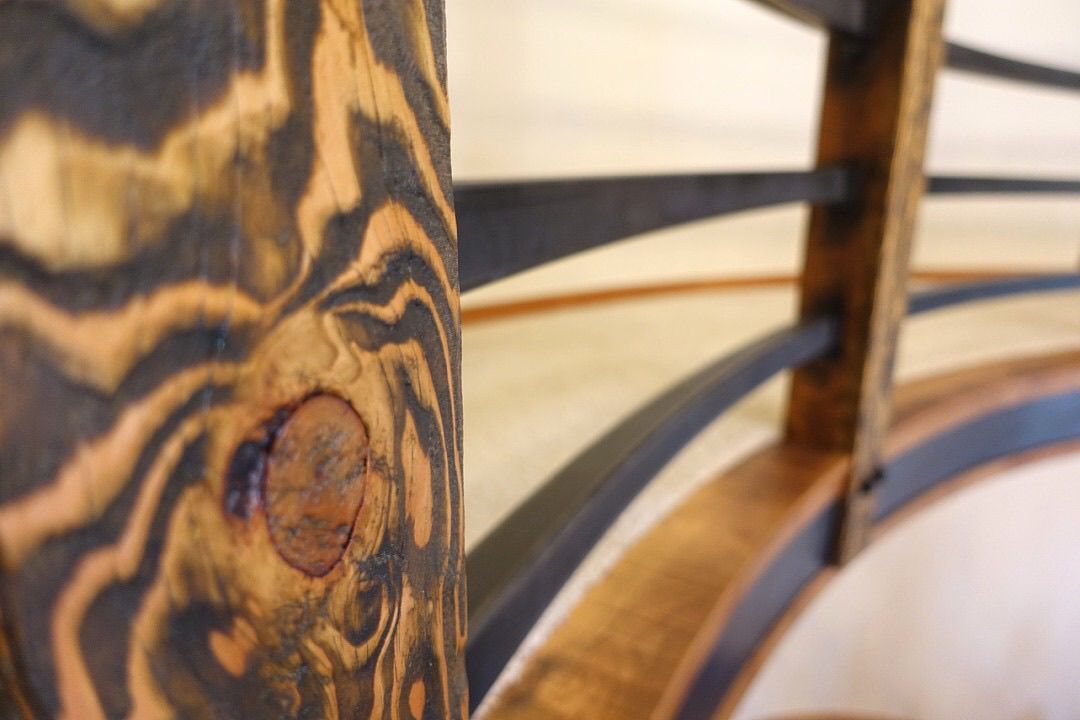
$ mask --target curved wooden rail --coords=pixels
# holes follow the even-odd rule
[[[467,565],[469,579],[470,637],[466,653],[471,705],[476,708],[532,626],[603,533],[656,473],[684,445],[718,415],[775,374],[831,353],[837,339],[835,323],[820,321],[781,331],[710,365],[659,395],[595,442],[522,503],[469,553]],[[929,290],[913,294],[908,310],[915,315],[962,303],[1026,292],[1080,289],[1080,274],[990,280]]]
[[[511,718],[703,718],[728,716],[762,659],[756,653],[807,596],[831,575],[827,562],[848,466],[842,454],[778,444],[761,450],[691,495],[628,550],[518,669],[487,705],[484,720]],[[947,374],[898,389],[897,414],[888,439],[886,475],[880,486],[883,499],[876,529],[879,534],[899,511],[940,495],[951,478],[997,458],[1080,438],[1080,352],[1017,360]]]
[[[790,288],[800,280],[795,274],[766,274],[760,275],[732,276],[608,287],[600,289],[538,295],[519,300],[481,304],[463,308],[461,312],[462,325],[467,325],[568,309],[575,309],[635,300],[708,292],[723,292],[737,290],[756,290],[768,288]],[[910,280],[917,283],[948,284],[941,289],[942,295],[924,293],[916,298],[921,304],[935,303],[952,295],[967,294],[991,281],[997,290],[1007,295],[1006,288],[1029,287],[1033,290],[1041,288],[1051,291],[1058,289],[1065,290],[1080,286],[1080,274],[1049,271],[1014,271],[986,269],[946,268],[911,270]]]

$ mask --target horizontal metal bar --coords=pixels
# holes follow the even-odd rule
[[[790,202],[835,203],[848,201],[857,191],[856,175],[843,168],[804,172],[683,175],[473,184],[459,184],[455,189],[459,235],[459,266],[461,287],[463,291],[566,256],[652,230],[742,210]],[[941,176],[928,179],[928,191],[932,194],[1070,193],[1080,192],[1080,180],[957,176]]]
[[[955,70],[1069,90],[1080,90],[1080,72],[1051,66],[1028,62],[980,50],[963,44],[950,42],[946,46],[946,66]],[[800,21],[820,27],[863,37],[868,36],[873,22],[870,18],[870,7],[865,0],[756,0],[760,4],[772,8]]]
[[[1011,295],[1035,292],[1047,292],[1080,289],[1080,273],[1065,273],[960,284],[927,290],[912,294],[909,303],[909,315],[915,315],[953,305]]]
[[[997,55],[956,43],[948,43],[946,47],[946,66],[956,70],[1023,82],[1070,90],[1080,90],[1080,72],[1031,63]]]
[[[1080,437],[1080,391],[1025,402],[972,420],[934,437],[891,460],[885,469],[883,482],[877,492],[879,501],[877,521],[899,510],[943,482],[993,460]],[[784,548],[777,552],[747,594],[739,601],[688,692],[676,717],[682,720],[710,719],[744,667],[807,583],[828,566],[839,507],[835,502],[807,523]]]
[[[454,191],[458,226],[460,284],[463,291],[544,263],[648,231],[743,210],[793,202],[834,203],[850,200],[854,184],[850,172],[842,167],[805,172],[701,174],[473,184],[458,184]]]
[[[935,176],[928,179],[927,193],[939,195],[946,194],[1063,194],[1080,193],[1080,179],[1045,179],[968,176]]]
[[[599,439],[523,503],[470,553],[467,560],[470,637],[466,655],[471,704],[476,707],[535,622],[598,540],[646,484],[679,450],[722,412],[782,370],[801,365],[830,351],[838,337],[834,321],[821,320],[775,333],[707,367],[661,394]]]
[[[865,0],[758,0],[759,3],[805,23],[828,29],[838,30],[857,35],[864,34],[867,22],[867,10]]]

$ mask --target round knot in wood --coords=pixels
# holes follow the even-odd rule
[[[368,434],[362,420],[346,401],[331,395],[322,394],[311,397],[298,406],[281,426],[273,440],[267,461],[264,489],[264,499],[271,538],[279,554],[292,566],[312,576],[325,575],[341,558],[352,534],[353,526],[363,499],[369,452]]]

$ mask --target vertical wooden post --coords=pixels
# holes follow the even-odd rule
[[[0,715],[47,718],[461,718],[467,713],[463,658],[466,620],[463,569],[457,250],[451,194],[442,0],[220,0],[193,2],[0,3],[0,704]]]
[[[869,20],[867,36],[858,38],[837,31],[831,34],[817,159],[819,166],[849,165],[859,173],[862,191],[851,206],[815,206],[811,214],[801,288],[800,314],[805,318],[838,312],[842,320],[840,346],[837,355],[808,365],[794,374],[787,421],[787,436],[791,442],[846,452],[852,457],[848,500],[838,548],[842,562],[860,550],[873,505],[872,485],[879,468],[882,438],[889,419],[891,382],[899,325],[906,311],[908,266],[917,207],[924,188],[923,161],[934,81],[943,58],[942,25],[944,0],[882,0]]]

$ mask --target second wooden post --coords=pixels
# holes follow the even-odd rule
[[[835,31],[831,35],[817,159],[819,167],[847,164],[856,170],[862,189],[854,203],[846,206],[814,206],[810,219],[799,310],[803,318],[836,313],[842,318],[839,352],[798,370],[794,375],[787,421],[787,435],[790,442],[843,451],[851,456],[848,500],[838,548],[839,559],[844,562],[862,548],[873,505],[873,482],[878,473],[883,435],[889,421],[890,392],[899,325],[906,311],[908,267],[918,204],[924,189],[923,162],[934,82],[943,57],[941,27],[945,0],[890,0],[879,4],[863,38]]]

